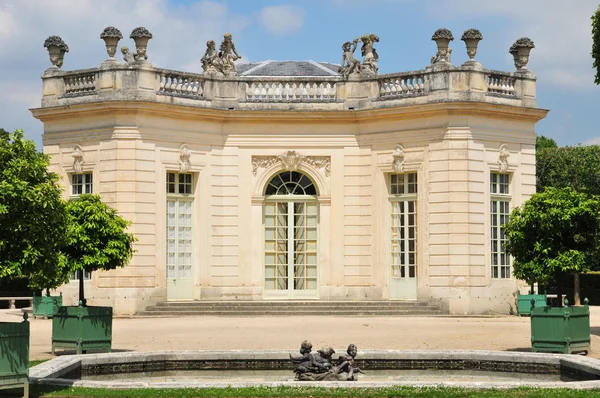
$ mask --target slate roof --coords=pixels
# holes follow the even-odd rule
[[[237,64],[236,68],[240,76],[262,76],[287,77],[298,76],[305,77],[334,76],[341,76],[338,72],[339,65],[324,62],[306,61],[277,61],[269,60],[267,61],[244,64]]]

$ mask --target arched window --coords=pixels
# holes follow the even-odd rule
[[[273,177],[267,185],[265,192],[265,196],[274,195],[317,195],[316,188],[315,186],[309,177],[297,171],[285,171]]]

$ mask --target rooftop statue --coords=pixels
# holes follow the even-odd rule
[[[347,78],[350,74],[355,73],[359,73],[360,61],[354,57],[354,53],[357,47],[358,39],[351,42],[347,42],[342,45],[343,53],[343,58],[341,64],[341,66],[338,71],[342,75]]]
[[[237,53],[234,43],[233,43],[231,34],[226,33],[220,47],[218,55],[220,60],[221,66],[221,71],[226,75],[231,74],[235,74],[236,70],[234,62],[242,57]]]
[[[219,58],[218,53],[216,50],[216,44],[212,39],[206,42],[207,48],[204,55],[201,59],[202,66],[204,73],[215,73],[222,70],[219,64]]]
[[[337,364],[334,365],[333,355],[336,353],[330,346],[317,351],[317,355],[311,354],[312,344],[306,340],[302,342],[300,350],[300,356],[295,357],[290,354],[290,360],[297,366],[294,370],[297,380],[302,381],[353,381],[357,380],[356,373],[363,373],[359,368],[354,366],[354,359],[357,353],[357,347],[353,344],[348,345],[347,354],[339,357]]]
[[[379,37],[373,33],[369,35],[364,35],[354,40],[362,40],[361,54],[363,57],[363,62],[361,68],[361,72],[369,74],[370,73],[375,75],[378,71],[378,67],[377,63],[379,59],[378,55],[375,48],[373,46],[375,42],[379,42]]]
[[[122,46],[121,48],[121,52],[123,56],[125,63],[130,64],[134,62],[135,61],[134,56],[129,50],[130,49],[126,46]]]

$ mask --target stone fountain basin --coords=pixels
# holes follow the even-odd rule
[[[289,353],[298,354],[291,350],[263,350],[258,351],[185,351],[129,352],[103,354],[63,355],[41,364],[30,369],[30,383],[69,386],[124,389],[131,388],[188,388],[274,386],[359,387],[414,386],[440,386],[474,388],[514,388],[524,386],[548,388],[570,388],[585,389],[600,388],[600,360],[576,355],[494,351],[446,350],[371,350],[359,351],[356,364],[368,374],[357,382],[307,382],[293,381],[293,366],[289,360]],[[272,381],[250,378],[246,381],[235,380],[223,381],[202,379],[192,376],[189,380],[161,381],[135,380],[140,375],[150,372],[177,371],[209,371],[215,374],[230,372],[257,370],[253,373],[289,371],[289,381]],[[369,380],[369,373],[374,374],[380,372],[408,372],[408,377],[401,380]],[[491,377],[475,381],[462,381],[451,374],[462,372],[481,372]],[[437,371],[449,377],[438,378],[425,377]],[[86,379],[106,375],[104,381]],[[131,379],[123,380],[123,374],[131,374]],[[110,374],[119,375],[119,379],[111,379]],[[493,374],[502,374],[499,382]],[[549,375],[555,381],[544,381]],[[343,353],[344,349],[338,349],[336,353]],[[515,376],[507,379],[506,374]]]

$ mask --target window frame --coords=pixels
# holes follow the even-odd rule
[[[495,171],[490,171],[490,192],[489,213],[490,219],[489,240],[490,244],[489,251],[490,278],[494,280],[509,280],[514,279],[512,269],[512,258],[509,254],[505,252],[505,245],[508,239],[502,226],[508,221],[512,207],[512,174]]]
[[[70,176],[71,192],[69,196],[73,198],[78,197],[83,194],[93,194],[93,184],[94,180],[93,176],[93,172],[89,172],[77,173],[71,173]],[[75,179],[79,179],[82,181],[75,181]],[[87,177],[89,177],[89,181],[87,181]],[[76,190],[82,192],[75,192]],[[87,191],[89,187],[89,192]],[[80,187],[77,189],[75,188]]]
[[[402,173],[389,173],[387,178],[388,184],[388,198],[390,205],[389,212],[390,228],[389,246],[390,271],[393,278],[406,279],[414,279],[418,278],[418,257],[419,253],[418,248],[419,240],[418,235],[419,231],[418,224],[418,190],[419,180],[417,171],[409,171]],[[394,228],[404,228],[407,232],[412,226],[414,229],[414,250],[410,250],[410,233],[406,232],[404,238],[401,237],[401,232],[394,233]],[[395,215],[408,218],[405,224],[396,226],[393,221]],[[401,202],[404,202],[404,210],[400,213],[394,213],[394,205]],[[396,253],[401,255],[400,264],[395,264],[394,259]],[[396,240],[399,252],[394,251],[394,241]],[[411,214],[413,217],[413,224],[410,226],[409,222]],[[413,207],[413,212],[409,211],[411,202]],[[411,264],[410,258],[412,253],[414,257]],[[395,273],[395,267],[399,268]],[[395,240],[394,236],[398,236]]]

